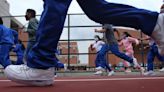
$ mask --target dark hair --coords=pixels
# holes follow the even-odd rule
[[[102,28],[108,30],[113,30],[113,25],[111,24],[104,24],[103,23]]]
[[[101,40],[101,38],[97,35],[93,36],[98,38],[98,40]]]
[[[32,9],[27,9],[26,13],[27,11],[27,13],[31,13],[32,17],[36,17],[36,11]]]
[[[160,9],[164,9],[164,3],[160,8]]]
[[[113,31],[119,31],[115,28],[113,28]]]
[[[126,37],[132,37],[128,32],[124,32],[122,33],[126,35]]]
[[[1,17],[0,18],[0,24],[3,24],[3,21]]]

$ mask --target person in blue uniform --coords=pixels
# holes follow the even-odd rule
[[[54,82],[54,68],[53,68],[57,63],[57,59],[53,56],[55,56],[55,50],[57,47],[58,42],[63,29],[64,24],[68,9],[72,0],[44,0],[44,10],[41,16],[40,22],[36,33],[36,42],[35,44],[29,52],[28,54],[27,61],[27,65],[11,65],[6,68],[5,71],[6,76],[11,80],[15,81],[16,82],[25,84],[39,86],[43,86],[52,85]],[[119,26],[132,27],[136,29],[139,29],[144,33],[152,37],[156,42],[158,46],[158,50],[161,55],[164,55],[164,28],[163,24],[164,14],[160,14],[157,12],[155,12],[143,9],[136,8],[132,6],[126,5],[107,2],[106,0],[77,0],[78,3],[87,16],[92,20],[101,24],[112,24],[116,26]],[[19,71],[23,71],[23,72],[19,74]],[[24,76],[26,75],[34,75],[32,76]]]
[[[19,41],[18,39],[18,43],[16,44],[15,45],[15,49],[14,47],[13,52],[15,52],[17,56],[17,60],[15,64],[17,65],[24,64],[23,60],[24,56],[25,47],[20,39]]]
[[[8,28],[3,25],[3,21],[1,17],[0,18],[0,63],[5,69],[9,64],[10,66],[11,62],[9,58],[9,52],[11,51],[12,47],[16,42],[17,44],[17,40],[14,39],[18,36],[18,35],[16,31]]]

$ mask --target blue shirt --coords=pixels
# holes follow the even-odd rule
[[[0,44],[12,44],[13,46],[14,42],[15,38],[14,39],[13,32],[11,29],[10,29],[2,25],[0,25]],[[16,32],[14,32],[14,33],[15,33]]]

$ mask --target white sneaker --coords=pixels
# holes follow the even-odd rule
[[[136,58],[133,58],[133,63],[135,68],[139,67],[139,65]]]
[[[158,50],[161,55],[164,55],[164,20],[163,22],[164,18],[164,14],[162,13],[160,14],[159,14],[158,18],[157,23],[151,36],[154,40],[158,47]]]
[[[127,69],[126,68],[125,73],[131,73],[132,72],[131,69]]]
[[[95,73],[93,74],[96,75],[102,75],[103,73],[104,72],[100,70]]]
[[[95,68],[97,70],[102,70],[104,69],[100,66]]]
[[[140,67],[141,76],[142,75],[144,75],[145,69],[142,67]]]
[[[108,74],[108,76],[112,76],[116,73],[114,71],[110,71]]]
[[[152,76],[156,75],[154,71],[150,70],[152,71],[148,71],[143,74],[146,76]]]
[[[164,72],[164,68],[163,68],[158,71],[163,72]]]
[[[54,82],[54,68],[50,68],[45,70],[41,69],[39,69],[31,68],[26,65],[10,65],[6,67],[4,71],[4,72],[8,78],[9,79],[15,82],[28,85],[41,86],[48,86],[53,84]]]

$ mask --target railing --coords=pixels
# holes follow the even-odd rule
[[[60,53],[61,57],[63,55],[67,56],[68,61],[67,59],[68,70],[70,68],[72,63],[71,60],[71,55],[76,55],[78,58],[77,64],[85,64],[87,68],[88,67],[94,67],[88,65],[88,62],[91,62],[88,58],[89,55],[95,54],[97,53],[90,53],[89,50],[89,46],[93,41],[94,35],[98,33],[95,33],[94,30],[96,28],[101,28],[101,25],[89,19],[86,15],[82,14],[68,14],[66,19],[65,24],[62,35],[61,34],[60,42],[65,42],[67,43],[67,47],[65,48],[68,48],[66,52],[64,52]],[[23,24],[19,27],[18,26],[16,27],[12,26],[15,24],[11,24],[12,28],[15,29],[21,29],[19,28],[26,24],[27,26],[27,23],[24,18],[24,15],[21,15],[17,16],[2,16],[3,19],[7,19],[10,20],[11,18],[15,18],[20,22]],[[143,48],[144,46],[143,42],[141,40],[141,44],[139,48],[141,48],[141,50],[136,52],[135,55],[138,54],[138,55],[140,59],[140,63],[144,66],[147,65],[143,62],[147,60],[143,59],[146,57],[147,52],[145,53]],[[77,44],[77,49],[78,49],[76,53],[72,52],[71,51],[71,42],[76,42]],[[143,36],[143,34],[139,31],[140,33],[139,38],[142,38]],[[27,40],[23,40],[24,43],[27,43]],[[38,20],[40,16],[41,15],[37,15]],[[112,59],[112,58],[108,58],[110,62]],[[100,33],[99,35],[102,37],[102,36]],[[110,51],[109,54],[111,54]],[[93,59],[92,62],[94,61]]]

